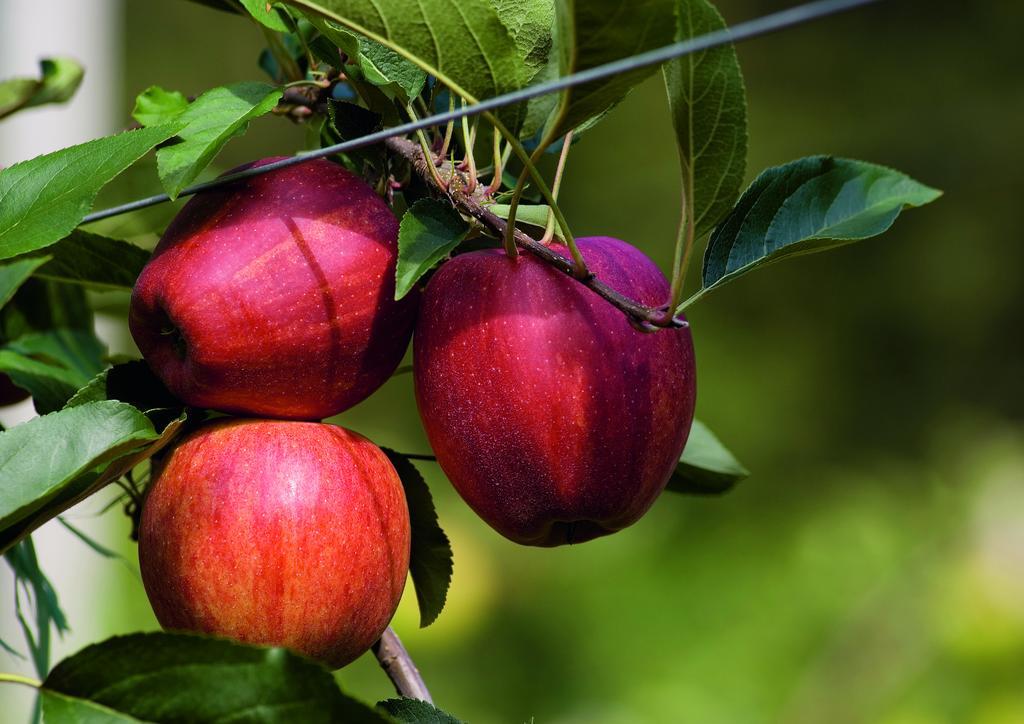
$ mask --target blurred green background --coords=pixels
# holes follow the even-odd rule
[[[946,193],[935,205],[907,213],[886,236],[832,253],[790,260],[711,295],[690,314],[699,363],[699,413],[754,473],[739,489],[717,500],[664,496],[641,522],[619,534],[576,547],[547,550],[520,548],[494,534],[465,507],[435,467],[423,465],[454,547],[455,574],[448,607],[434,627],[419,631],[411,587],[395,622],[440,706],[471,722],[842,722],[1018,724],[1024,719],[1024,306],[1019,280],[1024,261],[1019,222],[1024,175],[1018,136],[1024,124],[1022,5],[1005,1],[978,3],[891,2],[740,46],[749,93],[750,179],[762,168],[814,153],[832,153],[891,165]],[[659,78],[643,86],[572,151],[562,196],[575,233],[619,235],[668,268],[679,207],[676,152]],[[263,40],[254,26],[188,2],[126,2],[125,124],[135,94],[152,84],[196,94],[213,85],[261,77],[254,63]],[[156,626],[139,582],[125,521],[115,511],[104,543],[121,548],[132,564],[109,563],[110,581],[96,595],[93,619],[70,621],[85,641]],[[427,451],[406,375],[338,420],[381,443],[410,453]],[[260,120],[217,161],[221,169],[260,156],[293,152],[304,142],[303,132],[280,119]],[[390,684],[367,655],[337,675],[347,690],[370,702],[391,695]],[[100,206],[156,188],[153,171],[141,168],[104,195]],[[722,0],[718,6],[731,23],[780,8],[783,2]],[[105,227],[128,237],[171,212],[161,209]],[[115,311],[125,300],[102,298],[97,305]]]

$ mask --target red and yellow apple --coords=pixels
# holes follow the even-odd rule
[[[144,503],[139,539],[139,558],[143,583],[158,620],[166,628],[223,636],[250,643],[288,647],[335,667],[346,665],[368,649],[386,628],[400,600],[408,573],[410,549],[410,520],[402,485],[392,464],[378,447],[360,435],[336,426],[318,423],[224,418],[202,426],[176,447],[163,463]]]
[[[692,420],[695,401],[695,361],[688,328],[644,333],[633,328],[623,314],[585,287],[527,253],[513,259],[496,249],[460,254],[437,270],[425,289],[414,339],[415,392],[423,424],[440,466],[469,506],[497,531],[518,543],[547,546],[581,542],[620,530],[638,520],[664,488],[682,452]],[[577,240],[591,271],[613,288],[653,307],[667,303],[670,285],[657,267],[637,249],[618,239],[596,237]]]
[[[199,195],[188,202],[169,227],[135,285],[128,321],[135,341],[150,366],[172,392],[190,405],[246,415],[315,420],[337,414],[366,398],[392,374],[405,352],[413,328],[417,294],[394,301],[398,222],[386,204],[361,178],[326,160],[315,160],[243,180]]]

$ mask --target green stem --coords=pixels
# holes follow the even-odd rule
[[[477,173],[474,152],[475,133],[470,130],[469,122],[467,117],[463,116],[461,120],[461,124],[467,164],[469,173],[469,184],[466,191],[473,193],[477,184]]]
[[[447,155],[448,151],[454,132],[454,120],[450,120],[447,125],[441,149],[438,155],[438,159],[443,160]],[[453,93],[449,93],[449,112],[453,111],[455,107],[455,99]]]
[[[493,196],[500,188],[502,180],[504,160],[501,145],[501,137],[497,129],[493,128],[494,175],[491,182],[486,189],[486,196]]]
[[[679,305],[682,298],[685,280],[695,241],[695,225],[693,183],[693,176],[692,169],[688,166],[682,178],[682,208],[675,249],[669,310],[675,310]]]
[[[18,684],[27,686],[38,689],[42,686],[42,682],[38,680],[12,673],[0,672],[0,682]]]
[[[569,131],[566,135],[564,139],[553,183],[552,190],[553,197],[557,200],[559,194],[564,171],[568,154],[572,141],[573,135],[573,131]],[[553,213],[549,210],[547,222],[544,235],[540,241],[544,244],[550,243],[553,237],[555,228],[555,221]]]
[[[417,132],[417,137],[426,159],[433,159],[428,141],[423,131],[421,130]],[[448,189],[448,184],[442,180],[435,164],[431,161],[430,165],[433,177],[435,182],[441,189]],[[411,120],[416,120],[417,116],[411,104],[407,104],[406,109]]]

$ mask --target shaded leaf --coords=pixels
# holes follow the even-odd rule
[[[421,277],[449,254],[468,234],[471,226],[448,204],[432,199],[419,199],[408,209],[401,220],[398,240],[399,254],[396,269],[395,299],[400,299],[409,293]]]
[[[889,228],[904,207],[927,204],[940,196],[941,192],[926,186],[895,170],[864,162],[827,156],[813,156],[763,171],[743,194],[735,208],[713,231],[704,257],[702,294],[758,267],[792,255],[821,251],[880,234]]]
[[[57,57],[40,61],[40,79],[29,79],[19,78],[0,82],[0,119],[22,109],[49,103],[61,103],[70,100],[78,88],[84,75],[84,69],[73,59]]]
[[[117,290],[131,291],[138,276],[150,257],[150,253],[128,242],[83,231],[79,229],[67,237],[48,247],[46,263],[35,272],[34,276],[60,282],[79,284],[88,288],[102,291]]]
[[[43,248],[69,235],[91,208],[95,196],[102,187],[158,144],[173,136],[179,128],[176,124],[164,124],[94,140],[16,164],[0,171],[0,260]]]
[[[35,257],[15,260],[9,263],[0,265],[0,307],[7,304],[18,290],[40,266],[47,261],[49,257]]]
[[[380,701],[377,706],[400,723],[407,724],[463,724],[460,720],[425,701],[404,697]]]
[[[704,495],[716,495],[726,492],[748,476],[749,472],[701,421],[694,419],[684,451],[679,462],[668,483],[666,490],[678,493]]]
[[[452,553],[449,540],[440,525],[429,488],[417,468],[406,456],[386,448],[382,448],[393,464],[402,482],[410,512],[412,533],[410,571],[415,589],[421,616],[421,627],[425,627],[434,622],[443,609],[452,577],[453,567]]]
[[[41,686],[44,715],[48,724],[88,721],[117,722],[188,722],[196,724],[231,721],[262,723],[286,722],[379,724],[388,720],[340,691],[327,669],[284,649],[251,647],[227,641],[183,634],[151,633],[116,637],[88,647],[57,665]]]
[[[281,91],[267,84],[252,82],[246,82],[212,89],[200,96],[173,120],[184,125],[178,134],[182,141],[160,149],[157,153],[158,171],[166,192],[173,198],[197,178],[230,139],[245,132],[249,121],[267,113],[275,107],[281,96]]]
[[[61,607],[55,590],[39,565],[32,539],[27,538],[4,554],[5,559],[14,572],[15,608],[26,638],[37,674],[44,677],[49,670],[51,632],[56,631],[59,635],[69,630],[66,617]],[[19,593],[19,586],[30,593],[34,614],[35,633],[23,616]]]
[[[517,209],[516,222],[543,229],[547,226],[550,207],[542,204],[533,204],[529,205],[520,205]],[[500,218],[507,219],[511,205],[503,204],[493,204],[487,208]],[[565,238],[556,220],[555,235],[561,238]]]
[[[427,77],[426,72],[394,51],[374,41],[326,20],[314,19],[313,23],[328,41],[346,54],[351,65],[355,68],[360,79],[381,88],[391,97],[400,99],[404,104],[419,96],[425,85]],[[338,56],[336,52],[321,59],[337,65]]]
[[[680,157],[686,213],[692,217],[696,238],[703,237],[728,213],[736,201],[745,175],[747,142],[746,99],[743,79],[735,49],[730,44],[681,57],[666,64],[663,70]],[[683,40],[726,28],[725,23],[713,5],[705,0],[678,0],[679,23],[676,40]]]

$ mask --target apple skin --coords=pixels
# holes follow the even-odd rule
[[[395,612],[407,578],[410,550],[410,520],[403,489],[394,467],[380,449],[364,437],[339,427],[320,423],[223,418],[198,428],[170,453],[146,496],[140,527],[139,558],[143,582],[156,617],[164,628],[224,636],[252,644],[285,646],[337,668],[354,660],[379,638]]]
[[[134,287],[129,316],[130,330],[143,356],[170,390],[189,405],[245,415],[310,420],[333,416],[367,398],[394,372],[408,345],[415,319],[417,293],[394,301],[398,221],[383,200],[359,177],[326,160],[316,160],[251,178],[192,198],[171,223]]]
[[[415,391],[422,422],[441,467],[470,508],[501,534],[523,545],[550,546],[581,542],[618,531],[640,519],[663,489],[683,450],[693,417],[695,398],[695,361],[689,328],[643,333],[633,328],[623,314],[588,289],[526,252],[511,260],[500,249],[465,253],[444,264],[426,286],[413,344]],[[666,304],[671,293],[665,277],[647,257],[625,242],[605,236],[576,240],[592,272],[616,290],[652,307]],[[553,249],[567,256],[566,248],[554,244]]]

